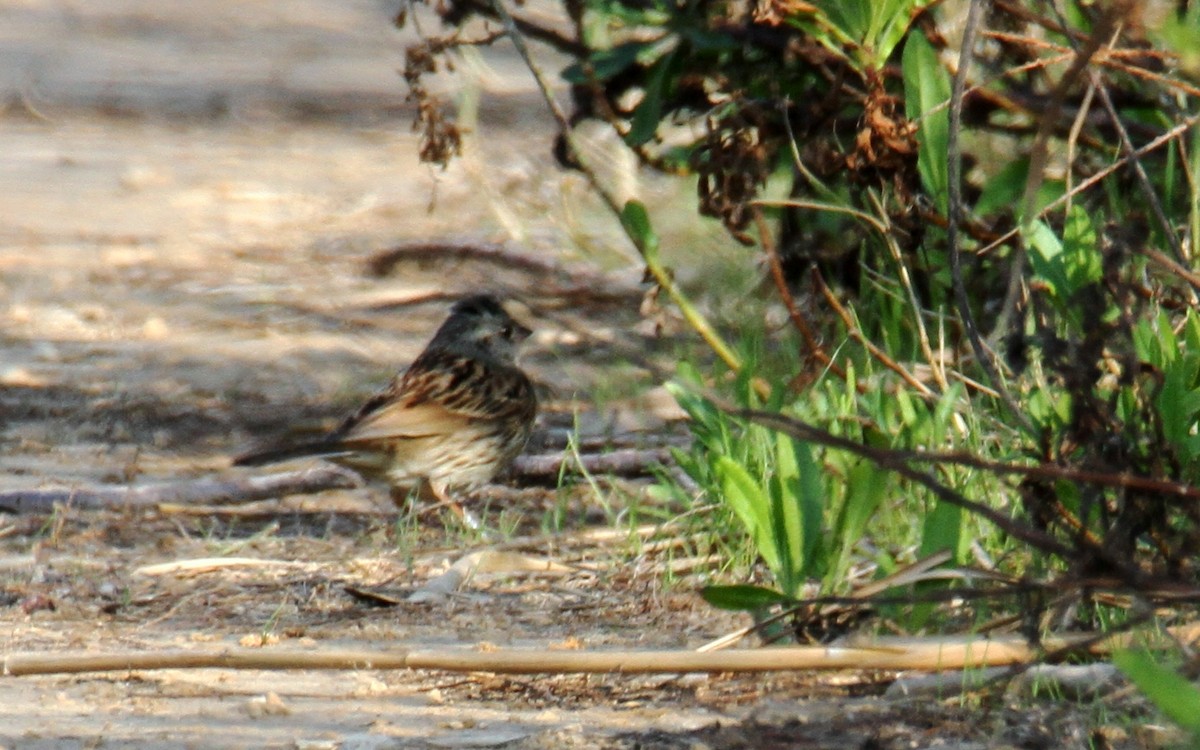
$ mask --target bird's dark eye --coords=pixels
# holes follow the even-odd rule
[[[501,334],[503,338],[507,339],[511,339],[513,335],[514,331],[513,326],[509,325],[505,325],[501,330]]]

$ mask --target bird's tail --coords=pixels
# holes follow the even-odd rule
[[[252,451],[235,457],[231,463],[235,466],[258,466],[277,463],[302,458],[333,457],[347,453],[343,445],[329,441],[314,441],[310,442],[268,448]]]

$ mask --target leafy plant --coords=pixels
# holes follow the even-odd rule
[[[735,423],[704,399],[688,392],[685,387],[672,383],[667,386],[693,420],[693,430],[704,447],[700,455],[682,463],[696,481],[712,485],[740,522],[784,597],[798,597],[810,576],[821,571],[824,561],[821,547],[824,504],[823,487],[809,446],[759,427]]]
[[[1144,650],[1122,650],[1113,654],[1113,662],[1150,700],[1164,714],[1188,733],[1191,738],[1191,748],[1200,747],[1200,688],[1176,671],[1160,663],[1159,659]]]
[[[569,127],[587,118],[608,124],[647,167],[695,180],[698,213],[719,220],[736,243],[756,247],[765,289],[787,315],[784,325],[764,313],[747,326],[714,319],[704,297],[726,293],[703,277],[684,287],[663,257],[690,264],[692,247],[659,232],[652,205],[608,199],[654,284],[705,346],[682,369],[674,393],[690,417],[695,443],[677,457],[703,497],[719,499],[736,529],[714,529],[722,537],[740,535],[767,572],[767,587],[733,587],[711,600],[756,608],[798,596],[812,582],[825,592],[842,591],[855,564],[871,562],[880,573],[934,549],[993,561],[1003,575],[1044,577],[1082,601],[1091,596],[1088,581],[1097,576],[1132,596],[1149,596],[1146,581],[1200,589],[1200,515],[1194,510],[1200,471],[1200,328],[1195,307],[1200,283],[1200,130],[1195,125],[1194,7],[1155,24],[1131,4],[1065,2],[1054,17],[1006,5],[970,22],[974,48],[953,50],[942,5],[917,1],[732,4],[692,0],[591,0],[564,5],[567,33],[523,16],[520,29],[567,55],[572,107],[556,151],[564,165],[586,171]],[[804,421],[847,443],[821,447],[745,418],[746,407]],[[469,17],[499,18],[510,31],[518,26],[489,0],[460,0],[437,10],[460,31]],[[1100,605],[1074,608],[1083,626],[1105,626]],[[957,102],[945,60],[954,58],[967,86]],[[758,569],[740,572],[745,583],[765,581]],[[447,36],[438,50],[470,41]],[[1037,617],[1009,604],[1012,616]]]

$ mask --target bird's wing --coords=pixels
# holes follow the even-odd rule
[[[510,367],[490,365],[479,360],[445,352],[434,351],[425,353],[387,389],[367,402],[331,436],[332,441],[347,444],[384,438],[416,438],[455,431],[476,420],[502,419],[529,408],[533,397],[532,385],[520,370]]]

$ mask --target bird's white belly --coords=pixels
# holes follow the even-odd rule
[[[423,478],[435,485],[471,488],[488,483],[498,471],[496,438],[482,426],[469,429],[461,429],[453,433],[409,440],[396,450],[392,464],[387,473],[393,484],[405,484]]]

